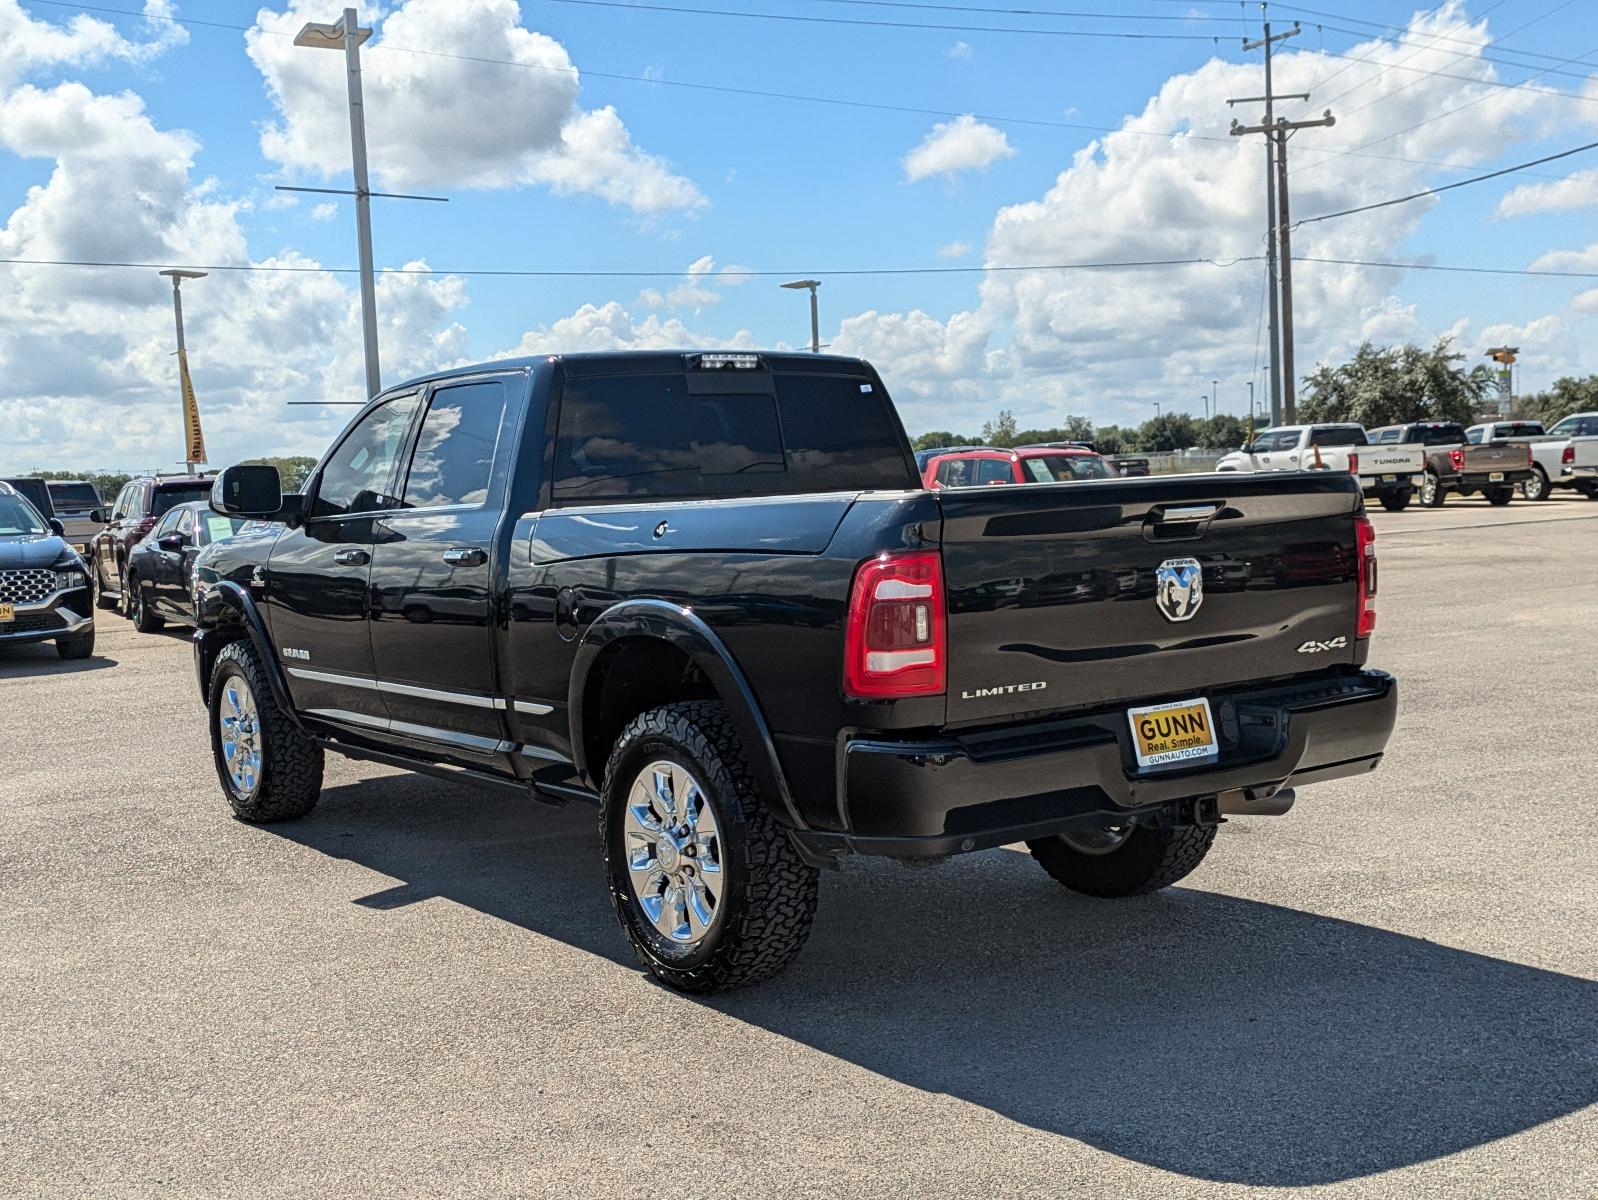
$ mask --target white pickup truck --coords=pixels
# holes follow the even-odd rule
[[[1572,486],[1591,500],[1598,500],[1598,413],[1587,418],[1594,423],[1594,435],[1573,438],[1569,444],[1571,452]]]
[[[1356,424],[1310,424],[1272,427],[1256,432],[1251,442],[1221,458],[1216,471],[1245,473],[1318,470],[1349,471],[1359,477],[1364,494],[1376,496],[1387,511],[1401,511],[1407,506],[1424,480],[1425,454],[1418,444],[1371,446],[1363,427]]]
[[[1512,442],[1528,444],[1532,455],[1532,475],[1519,488],[1526,500],[1546,500],[1554,488],[1577,488],[1589,496],[1593,495],[1591,477],[1579,477],[1575,469],[1579,444],[1590,441],[1598,444],[1598,414],[1573,414],[1559,421],[1552,430],[1545,431],[1541,422],[1526,420],[1507,420],[1487,422],[1470,427],[1466,432],[1466,442],[1472,444],[1487,444]]]

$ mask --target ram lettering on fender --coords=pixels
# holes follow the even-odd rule
[[[1328,641],[1322,641],[1310,640],[1303,643],[1296,649],[1299,654],[1310,654],[1343,649],[1347,647],[1347,639],[1344,635]]]

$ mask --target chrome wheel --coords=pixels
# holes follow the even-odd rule
[[[1083,854],[1096,856],[1109,854],[1121,848],[1130,836],[1134,827],[1129,825],[1079,829],[1058,835],[1071,849]]]
[[[1534,468],[1530,477],[1519,486],[1524,499],[1534,501],[1542,499],[1549,487],[1548,481],[1541,471]]]
[[[1436,503],[1440,482],[1435,474],[1427,473],[1421,489],[1421,500],[1424,505],[1430,506]]]
[[[632,894],[640,909],[660,934],[678,945],[693,946],[704,940],[720,915],[725,880],[722,844],[714,809],[697,780],[679,765],[660,759],[641,770],[630,787],[623,823],[624,851]]]
[[[226,680],[219,712],[220,736],[225,766],[232,784],[241,797],[249,798],[260,784],[262,759],[258,710],[252,691],[243,678],[233,675]]]

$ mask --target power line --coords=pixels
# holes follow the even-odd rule
[[[1209,266],[1225,269],[1242,263],[1263,262],[1263,254],[1140,260],[974,266],[764,270],[732,269],[717,272],[709,279],[787,277],[805,274],[840,277],[941,275]],[[487,277],[677,279],[690,277],[685,270],[574,270],[403,268],[384,268],[382,275]],[[1369,267],[1554,278],[1598,279],[1598,271],[1574,271],[1298,256],[1295,261]],[[357,274],[360,268],[269,264],[177,264],[183,269],[247,273]],[[0,258],[0,265],[149,270],[170,267],[172,263],[19,258]]]
[[[1474,177],[1438,187],[1383,201],[1303,219],[1294,223],[1294,227],[1315,223],[1339,217],[1370,211],[1404,203],[1506,175],[1528,168],[1572,156],[1576,154],[1598,148],[1598,142],[1592,142],[1571,149]]]
[[[805,274],[839,277],[983,274],[990,272],[1100,270],[1207,265],[1222,268],[1260,259],[1260,255],[1013,265],[878,268],[848,268],[832,270],[760,270],[736,268],[720,270],[706,279],[789,277]],[[381,275],[402,275],[484,277],[676,279],[691,277],[685,270],[444,269],[402,267],[382,269]],[[208,264],[182,265],[182,269],[246,273],[355,274],[360,268],[280,264]],[[171,263],[19,258],[0,258],[1,265],[95,268],[160,269]]]

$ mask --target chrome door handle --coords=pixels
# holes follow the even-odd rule
[[[338,565],[354,566],[368,564],[371,556],[364,550],[360,549],[345,549],[334,553],[333,562]]]
[[[488,557],[487,552],[480,548],[452,548],[444,552],[442,556],[444,563],[453,566],[480,566],[486,564]]]

